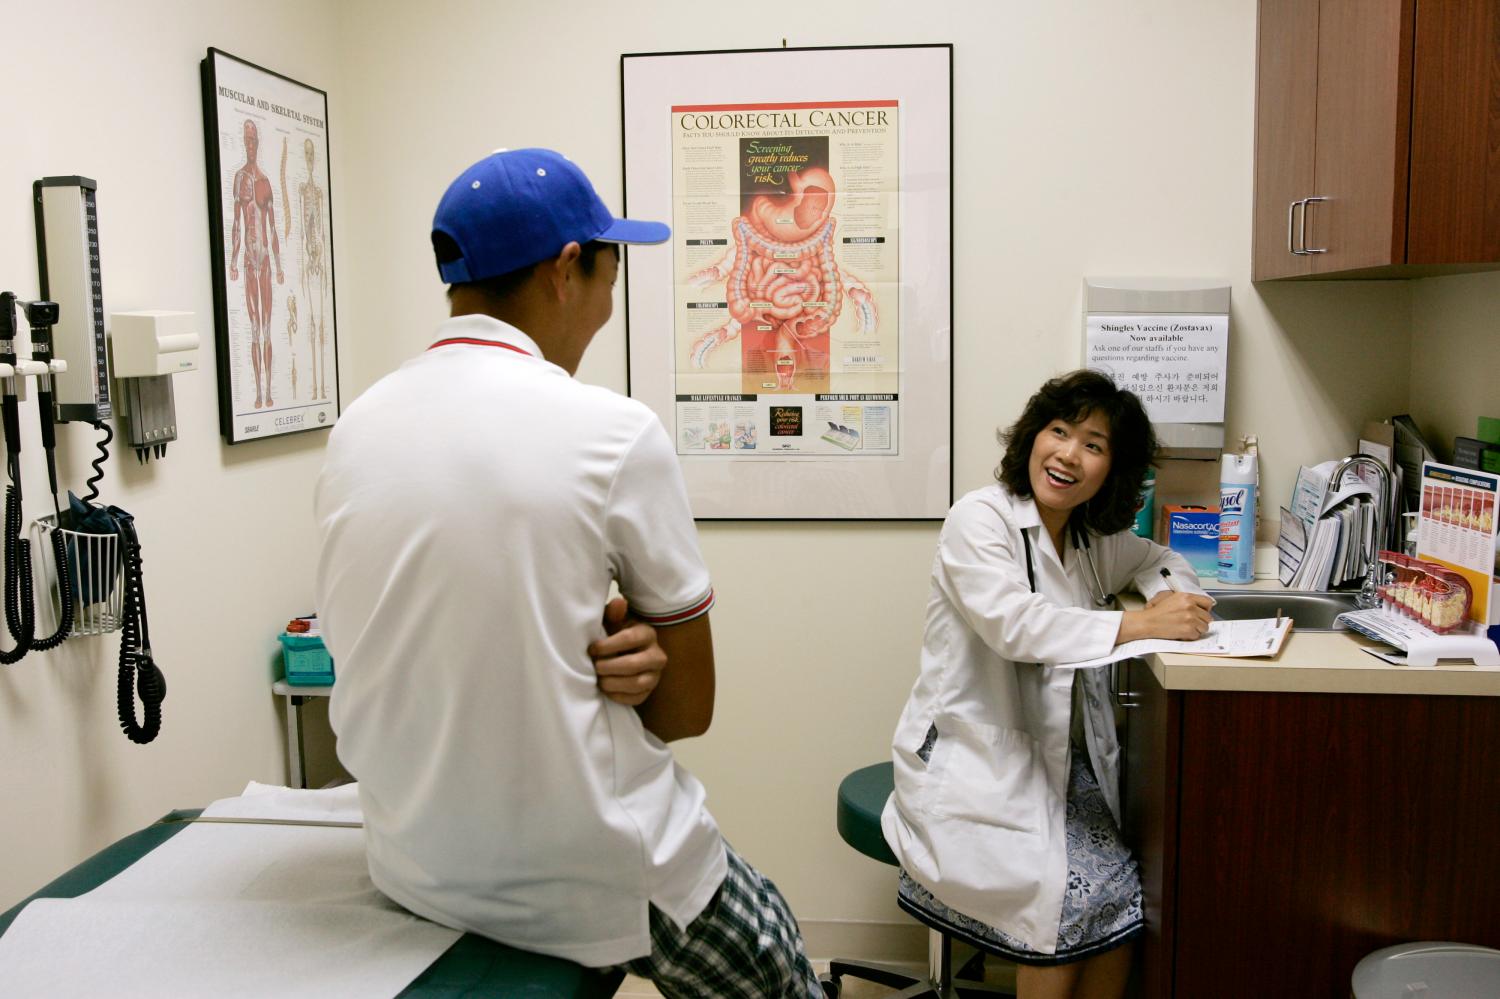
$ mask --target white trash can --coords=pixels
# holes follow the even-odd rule
[[[1451,942],[1418,942],[1383,948],[1364,957],[1354,968],[1351,985],[1354,999],[1495,999],[1500,996],[1500,950]]]

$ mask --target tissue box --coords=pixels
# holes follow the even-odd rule
[[[1200,577],[1218,578],[1219,508],[1170,504],[1163,507],[1167,546],[1185,557]]]
[[[149,377],[196,370],[200,343],[195,313],[179,311],[146,310],[112,314],[110,337],[113,371],[116,377]]]
[[[285,677],[287,684],[295,686],[327,686],[334,684],[334,671],[333,662],[320,635],[314,635],[283,633],[278,637],[282,645]]]

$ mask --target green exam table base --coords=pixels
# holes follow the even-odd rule
[[[453,997],[502,996],[517,999],[602,999],[613,996],[623,979],[623,973],[594,970],[564,960],[518,950],[473,934],[465,934],[399,995],[405,999],[449,999]],[[154,824],[127,836],[93,855],[0,916],[0,936],[5,932],[26,904],[37,898],[75,898],[106,882],[190,824],[178,820],[199,816],[201,810],[174,810]]]

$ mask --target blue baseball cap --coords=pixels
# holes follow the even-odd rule
[[[590,181],[578,167],[556,151],[537,148],[498,151],[468,168],[449,186],[436,209],[432,233],[442,280],[452,285],[500,276],[557,255],[569,241],[585,244],[593,240],[633,244],[658,244],[670,238],[670,228],[663,223],[615,218],[596,193]],[[452,247],[437,249],[451,239]],[[459,256],[449,258],[455,246]]]

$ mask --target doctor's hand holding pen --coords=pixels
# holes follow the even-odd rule
[[[1210,609],[1215,601],[1205,594],[1179,591],[1171,581],[1170,576],[1166,577],[1169,588],[1156,593],[1142,610],[1123,612],[1116,644],[1147,638],[1157,638],[1175,640],[1196,640],[1206,635],[1211,619]]]
[[[632,707],[642,704],[657,687],[668,658],[658,642],[655,628],[629,614],[628,602],[617,596],[606,605],[603,621],[607,636],[591,644],[587,651],[594,663],[600,691],[610,700]]]

